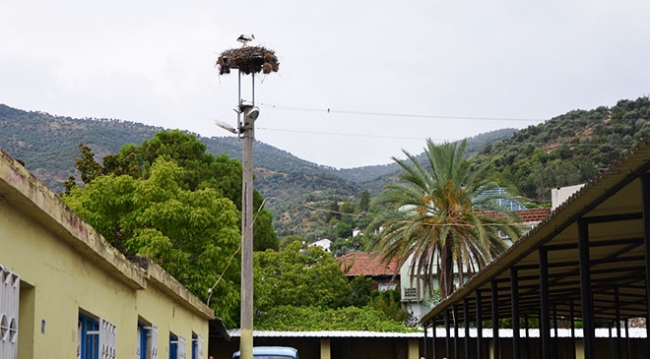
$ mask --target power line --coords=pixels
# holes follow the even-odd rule
[[[278,128],[256,127],[256,130],[264,131],[297,133],[331,136],[361,137],[366,138],[395,139],[424,141],[427,139],[423,137],[404,137],[381,135],[355,134],[349,133],[322,132],[318,131],[308,131]],[[635,145],[628,143],[574,143],[568,142],[566,143],[558,142],[558,148],[565,145],[569,147],[592,147],[609,146],[619,148],[633,147]],[[518,145],[530,145],[537,146],[548,145],[548,142],[517,142]],[[444,141],[448,139],[432,139],[436,141]]]
[[[402,137],[379,135],[367,135],[344,133],[322,132],[312,131],[308,131],[288,129],[257,127],[256,129],[267,131],[285,132],[298,133],[308,134],[325,135],[340,136],[355,137],[378,138],[393,139],[416,140],[420,141],[425,140],[425,138],[419,137]]]
[[[463,119],[470,120],[493,121],[535,122],[545,121],[544,119],[522,118],[489,117],[457,116],[432,115],[426,114],[417,114],[395,113],[381,112],[346,110],[340,110],[329,108],[314,108],[291,106],[286,106],[264,103],[260,103],[260,106],[273,109],[292,111],[314,112],[330,114],[342,114],[368,116],[400,117],[413,118],[446,119]]]

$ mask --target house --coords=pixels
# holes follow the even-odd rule
[[[350,280],[359,276],[363,276],[371,278],[374,282],[373,290],[377,290],[381,291],[398,289],[399,285],[399,273],[396,259],[387,265],[382,263],[381,256],[376,254],[361,252],[352,252],[343,256],[338,259],[345,274]]]
[[[113,247],[94,229],[84,222],[61,201],[58,196],[47,188],[7,153],[0,149],[0,284],[0,328],[4,337],[0,340],[0,359],[27,358],[78,358],[82,359],[139,358],[203,358],[207,351],[210,321],[215,322],[214,312],[167,272],[148,258],[137,258],[134,263]]]
[[[330,249],[332,242],[330,239],[326,238],[322,238],[308,245],[308,247],[318,246],[318,247],[322,248],[325,252],[329,252],[331,251]]]

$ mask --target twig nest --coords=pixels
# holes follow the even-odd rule
[[[229,74],[231,69],[239,69],[240,73],[247,74],[262,72],[266,74],[279,71],[279,62],[273,50],[269,50],[263,47],[255,46],[246,46],[241,48],[231,49],[224,51],[219,57],[216,64],[219,68],[220,74]]]

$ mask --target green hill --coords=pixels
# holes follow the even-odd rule
[[[618,157],[625,154],[634,143],[650,133],[650,101],[646,96],[635,100],[622,100],[610,108],[604,106],[591,110],[576,110],[522,130],[508,129],[497,130],[468,139],[468,152],[480,163],[488,163],[501,179],[513,183],[513,190],[535,202],[541,204],[550,200],[550,188],[584,182],[591,179]],[[360,167],[340,170],[306,161],[267,144],[254,142],[255,186],[267,199],[267,206],[275,215],[275,227],[280,237],[292,234],[300,235],[312,240],[324,235],[337,237],[337,218],[328,211],[340,204],[356,205],[363,190],[375,195],[387,184],[397,181],[399,168],[396,164]],[[83,143],[91,147],[99,160],[105,155],[117,152],[122,145],[129,143],[139,144],[163,128],[113,119],[77,119],[19,110],[0,104],[0,147],[22,161],[29,170],[56,192],[63,191],[62,182],[75,172],[75,158],[79,155],[78,144]],[[218,156],[224,153],[233,158],[241,159],[242,143],[235,137],[197,137],[206,144],[208,151]],[[401,152],[396,157],[403,157]]]

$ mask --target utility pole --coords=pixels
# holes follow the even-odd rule
[[[254,122],[259,114],[259,110],[252,106],[246,106],[240,105],[240,110],[244,115],[244,120],[242,125],[243,151],[242,206],[242,234],[241,289],[241,328],[240,347],[241,359],[252,359],[253,337],[253,156]]]
[[[263,72],[265,74],[278,71],[279,64],[273,51],[258,46],[252,47],[246,45],[255,38],[243,35],[237,40],[244,44],[242,48],[227,50],[222,53],[217,62],[221,74],[227,74],[232,69],[238,69],[238,108],[236,108],[238,125],[236,129],[218,120],[217,125],[233,133],[238,134],[243,141],[242,165],[243,169],[242,186],[242,224],[241,269],[240,350],[240,359],[253,359],[253,221],[253,156],[254,124],[259,115],[259,109],[255,105],[255,73]],[[241,79],[242,73],[252,75],[252,102],[246,103],[241,96]]]

